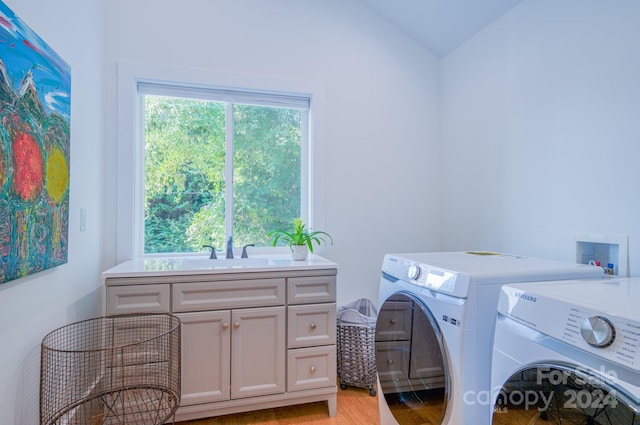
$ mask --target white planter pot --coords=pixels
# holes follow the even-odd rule
[[[292,255],[292,259],[297,261],[301,261],[306,260],[306,259],[308,255],[308,246],[306,245],[292,245],[291,247]]]

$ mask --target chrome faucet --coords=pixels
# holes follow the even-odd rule
[[[233,237],[231,236],[230,235],[227,241],[226,254],[226,258],[229,259],[233,259]]]

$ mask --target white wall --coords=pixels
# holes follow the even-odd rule
[[[100,278],[102,251],[102,227],[103,165],[101,155],[103,143],[102,129],[103,123],[102,92],[103,79],[102,64],[102,2],[88,2],[84,0],[68,0],[60,3],[43,0],[3,0],[16,14],[70,64],[72,74],[71,123],[69,260],[67,264],[21,279],[0,285],[0,424],[20,424],[33,425],[39,423],[38,415],[40,344],[43,337],[49,332],[62,325],[100,314]],[[79,232],[79,208],[86,208],[88,213],[87,231]]]
[[[312,81],[324,87],[324,121],[321,142],[326,161],[318,165],[325,170],[323,205],[316,205],[315,217],[321,217],[322,229],[332,233],[336,245],[320,249],[318,253],[339,263],[338,303],[343,303],[361,297],[376,299],[381,262],[385,252],[403,250],[431,250],[437,248],[439,239],[439,214],[433,199],[437,195],[438,79],[438,62],[435,57],[395,30],[356,1],[242,0],[187,0],[177,3],[165,0],[109,0],[107,4],[106,43],[107,88],[108,174],[115,175],[116,69],[118,61],[190,68]],[[115,263],[115,178],[108,182],[107,238],[108,260]]]
[[[640,69],[640,3],[634,0],[615,0],[615,7],[600,0],[527,0],[440,62],[354,1],[246,0],[187,0],[177,3],[164,0],[110,0],[105,3],[84,1],[5,0],[10,7],[72,66],[72,130],[69,264],[0,286],[0,424],[34,424],[38,422],[39,343],[45,334],[56,327],[100,313],[100,271],[115,263],[116,63],[124,61],[320,81],[325,89],[325,181],[323,229],[334,234],[336,244],[320,252],[339,264],[339,304],[361,297],[376,299],[381,260],[384,252],[450,249],[491,249],[574,261],[570,238],[577,232],[629,234],[632,272],[640,270],[633,243],[640,238],[640,222],[636,219],[640,194],[633,186],[640,180],[639,153]],[[88,231],[79,232],[79,208],[88,208]]]
[[[638,136],[640,132],[640,2],[629,0],[606,2],[599,0],[527,0],[442,60],[441,74],[443,173],[443,249],[489,249],[575,261],[572,239],[576,233],[625,234],[630,238],[631,274],[640,273],[637,243],[640,238],[640,191],[636,188],[640,177]]]

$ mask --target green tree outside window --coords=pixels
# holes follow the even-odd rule
[[[211,245],[223,249],[227,237],[225,233],[226,195],[225,169],[226,155],[233,155],[233,233],[235,246],[253,243],[259,246],[269,246],[268,232],[286,225],[301,213],[301,131],[302,110],[151,95],[144,95],[145,134],[144,145],[144,185],[145,192],[144,253],[202,252],[202,245]],[[229,105],[232,109],[233,123],[233,149],[226,148],[226,110]]]

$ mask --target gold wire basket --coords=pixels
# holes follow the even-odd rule
[[[40,425],[129,425],[138,424],[150,425],[163,424],[174,415],[179,405],[181,394],[181,332],[179,318],[170,314],[135,314],[131,315],[108,316],[82,321],[59,328],[44,337],[41,344]]]

